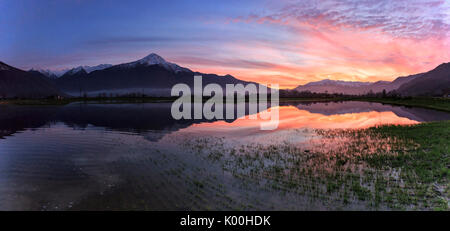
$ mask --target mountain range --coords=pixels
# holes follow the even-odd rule
[[[81,70],[85,70],[88,73],[92,72],[92,71],[105,69],[114,65],[110,64],[99,64],[101,65],[91,66],[79,66],[74,68],[68,69],[57,70],[43,69],[35,69],[33,68],[28,71],[31,72],[39,72],[44,75],[50,78],[54,79],[58,78],[67,73],[73,73],[77,72]]]
[[[342,94],[353,95],[361,95],[371,93],[376,93],[384,91],[389,92],[397,89],[404,84],[415,79],[416,78],[421,76],[423,74],[417,74],[403,77],[399,77],[391,82],[387,81],[367,82],[354,82],[348,81],[330,80],[328,79],[315,82],[311,82],[307,84],[298,86],[294,90],[301,92],[303,91],[307,91],[319,93]]]
[[[97,96],[102,93],[109,96],[139,93],[151,96],[169,96],[172,86],[179,83],[185,83],[193,88],[193,75],[203,75],[203,84],[216,83],[223,87],[227,84],[247,84],[252,82],[244,81],[229,75],[222,76],[214,74],[207,74],[193,71],[189,69],[167,61],[159,55],[153,53],[143,58],[132,62],[115,65],[103,64],[95,66],[81,66],[67,70],[64,73],[38,69],[32,69],[28,71],[21,70],[0,62],[0,97],[30,97],[39,98],[53,96]],[[393,81],[363,82],[355,82],[326,79],[301,85],[289,91],[303,92],[307,91],[321,93],[339,93],[351,95],[360,95],[369,93],[388,92],[395,92],[404,96],[441,96],[450,92],[450,63],[443,63],[431,71],[414,75],[399,77]]]
[[[300,92],[304,92],[306,91],[318,93],[326,93],[335,94],[333,93],[352,95],[362,95],[370,93],[377,93],[385,91],[388,92],[394,92],[403,96],[441,96],[450,93],[450,63],[443,63],[434,69],[428,72],[399,77],[391,82],[387,81],[369,82],[356,82],[333,80],[328,79],[315,82],[311,82],[297,87],[293,90]]]
[[[122,94],[141,93],[152,96],[170,96],[171,87],[179,83],[185,83],[193,88],[194,75],[203,75],[203,85],[211,83],[216,83],[223,87],[227,84],[248,84],[249,82],[237,79],[230,75],[221,76],[213,74],[207,74],[198,72],[194,72],[187,68],[181,67],[178,65],[165,60],[157,54],[153,53],[145,57],[136,61],[112,66],[101,70],[92,71],[89,74],[86,70],[82,69],[67,72],[59,78],[53,80],[57,87],[69,95],[77,96],[81,95],[94,96],[101,94],[113,95]]]

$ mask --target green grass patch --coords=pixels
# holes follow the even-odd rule
[[[308,147],[285,143],[272,145],[248,144],[229,149],[224,143],[224,139],[208,138],[187,141],[186,147],[198,153],[198,155],[222,165],[222,169],[245,182],[255,182],[261,187],[258,191],[267,191],[281,195],[295,193],[326,204],[333,203],[343,208],[352,208],[352,206],[364,204],[367,209],[420,210],[448,210],[450,194],[450,177],[449,173],[450,161],[450,121],[443,121],[407,126],[383,126],[365,129],[314,130],[319,137]]]
[[[445,111],[450,112],[450,98],[441,98],[435,97],[437,98],[429,97],[415,97],[411,98],[356,98],[352,100],[383,103],[395,105],[419,107],[437,110]]]

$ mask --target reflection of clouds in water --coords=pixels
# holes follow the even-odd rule
[[[314,113],[304,110],[300,110],[291,106],[282,106],[279,108],[280,116],[279,127],[277,130],[304,128],[334,129],[335,128],[365,128],[379,125],[388,124],[405,125],[418,123],[417,121],[397,116],[395,113],[389,111],[383,112],[372,111],[368,112],[325,115],[318,113]],[[238,119],[230,123],[222,121],[207,123],[194,124],[184,130],[189,130],[201,132],[223,132],[227,133],[246,132],[250,131],[263,133],[264,131],[259,131],[259,124],[267,120],[255,119],[250,119],[246,116]]]
[[[68,126],[74,128],[84,129],[88,126],[103,128],[113,131],[128,132],[146,136],[150,140],[156,141],[164,135],[155,131],[173,132],[193,126],[189,130],[194,129],[199,132],[203,131],[208,134],[215,132],[244,137],[248,135],[265,134],[287,129],[307,127],[312,128],[355,128],[373,126],[383,124],[413,124],[408,119],[414,121],[423,121],[446,120],[450,119],[449,113],[419,108],[411,108],[387,105],[376,103],[346,101],[346,102],[325,102],[312,103],[284,102],[280,109],[280,123],[276,131],[260,131],[260,124],[269,120],[257,120],[239,119],[235,121],[193,120],[174,120],[171,116],[171,103],[109,104],[90,104],[76,103],[63,106],[32,107],[22,106],[4,106],[0,112],[0,135],[10,135],[22,130],[47,126],[57,122],[62,122]]]
[[[319,113],[325,115],[345,114],[367,112],[391,112],[395,113],[398,117],[403,117],[421,122],[429,121],[444,120],[450,120],[450,114],[446,112],[432,110],[428,109],[413,107],[397,106],[385,104],[357,101],[343,101],[341,102],[313,102],[293,103],[287,105],[292,105],[296,107],[301,110],[305,110],[314,113]]]
[[[123,186],[117,191],[120,195],[134,195],[123,198],[127,203],[140,203],[142,199],[156,203],[155,208],[166,208],[175,209],[174,204],[183,204],[193,200],[191,195],[180,189],[180,185],[189,183],[191,178],[185,180],[185,175],[196,180],[200,177],[211,176],[212,172],[217,171],[217,176],[222,176],[222,169],[202,160],[183,145],[183,141],[192,141],[203,138],[219,138],[218,146],[223,142],[226,151],[244,146],[257,152],[266,150],[264,145],[295,144],[304,147],[317,143],[316,147],[323,151],[346,152],[348,141],[338,133],[325,137],[316,134],[315,128],[361,128],[384,124],[414,124],[418,122],[408,117],[403,117],[392,111],[379,111],[375,110],[352,113],[332,113],[328,115],[308,110],[301,110],[293,106],[280,106],[280,127],[273,131],[260,131],[260,123],[265,120],[251,120],[245,117],[231,122],[221,121],[177,121],[170,118],[170,104],[147,104],[125,105],[115,104],[111,105],[76,105],[60,107],[16,107],[9,111],[0,112],[0,131],[11,131],[15,134],[0,141],[0,208],[42,209],[67,209],[71,202],[88,201],[87,209],[96,206],[97,198],[103,198],[103,193],[114,191],[119,186]],[[367,139],[362,142],[368,148],[361,148],[365,153],[389,148],[390,140]],[[235,178],[225,178],[224,185],[233,185],[225,182],[236,183]],[[327,110],[326,104],[317,104]],[[273,194],[259,196],[264,199]],[[110,205],[111,200],[105,200],[105,204]],[[217,179],[212,178],[211,182],[216,183]],[[206,170],[197,172],[197,168]],[[94,199],[85,198],[94,195]],[[152,199],[158,196],[158,202]],[[180,194],[186,198],[179,199]],[[315,149],[308,148],[312,153]],[[9,200],[10,204],[3,203]]]
[[[230,123],[224,121],[206,122],[192,125],[173,133],[172,137],[179,135],[184,138],[199,137],[222,137],[229,142],[241,144],[250,143],[272,144],[287,143],[303,143],[316,136],[313,129],[351,129],[366,128],[376,126],[389,124],[394,125],[410,125],[419,123],[417,121],[401,117],[390,111],[383,111],[379,112],[375,111],[356,113],[336,114],[326,115],[318,113],[314,113],[291,106],[279,106],[280,119],[278,129],[270,131],[264,131],[260,130],[260,123],[267,121],[260,119],[259,115],[256,119],[251,119],[247,116],[238,119]]]

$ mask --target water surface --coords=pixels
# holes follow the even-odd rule
[[[101,210],[144,209],[148,210],[263,209],[323,209],[338,208],[331,202],[313,200],[307,195],[267,188],[268,179],[245,180],[237,172],[247,168],[226,161],[236,158],[224,158],[225,154],[234,149],[261,152],[271,145],[288,144],[312,150],[311,143],[317,144],[321,147],[329,147],[331,140],[317,134],[316,129],[332,129],[365,128],[387,124],[410,125],[428,121],[449,120],[450,114],[421,108],[411,108],[363,102],[333,102],[329,103],[290,103],[279,106],[280,119],[278,129],[271,131],[260,131],[261,120],[250,120],[247,116],[234,120],[223,121],[193,120],[173,120],[170,115],[170,103],[122,104],[93,104],[75,103],[64,106],[18,106],[4,105],[0,106],[0,183],[0,210],[62,210],[77,209]],[[364,207],[355,201],[351,208]]]

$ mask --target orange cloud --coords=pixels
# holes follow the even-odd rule
[[[354,16],[351,4],[332,2],[340,6],[348,7],[352,11],[334,12],[333,7],[326,10],[317,8],[314,4],[287,7],[279,13],[263,16],[253,15],[228,20],[228,23],[245,24],[254,24],[259,28],[264,28],[275,33],[267,35],[267,40],[237,40],[224,44],[221,48],[222,54],[214,58],[222,62],[203,62],[193,60],[189,63],[196,70],[222,74],[230,74],[242,79],[263,83],[278,83],[281,88],[293,88],[300,84],[326,79],[353,81],[391,81],[397,77],[428,71],[442,63],[450,61],[450,39],[447,35],[449,26],[448,20],[428,18],[421,20],[419,16],[423,14],[420,10],[438,15],[444,14],[443,10],[435,7],[444,6],[443,2],[427,2],[412,4],[389,3],[384,11],[379,12],[372,9],[379,9],[376,1],[359,4],[366,8],[360,12],[362,16]]]
[[[441,63],[450,61],[450,52],[444,52],[450,50],[450,44],[447,38],[435,38],[431,37],[420,39],[395,37],[387,33],[373,29],[361,30],[351,29],[347,27],[334,27],[318,28],[305,24],[295,26],[299,42],[295,43],[285,42],[289,49],[288,51],[266,43],[241,42],[232,44],[227,44],[225,49],[232,56],[239,57],[239,60],[232,57],[219,57],[220,61],[192,59],[188,60],[179,60],[199,71],[211,73],[230,74],[236,77],[261,83],[278,83],[283,88],[292,88],[304,83],[326,79],[353,81],[376,81],[383,80],[390,81],[400,76],[424,72],[432,69]]]
[[[321,76],[330,75],[331,79],[372,81],[381,80],[392,80],[396,77],[402,75],[407,75],[430,70],[443,62],[450,61],[450,53],[441,51],[450,49],[448,38],[435,38],[431,37],[420,39],[395,37],[387,33],[377,30],[364,30],[348,29],[328,27],[329,28],[320,30],[312,28],[306,31],[302,30],[303,34],[307,34],[305,42],[298,45],[305,48],[303,54],[312,57],[320,57],[319,61],[309,63],[316,68],[315,74]],[[327,73],[341,73],[339,74],[329,74]]]

